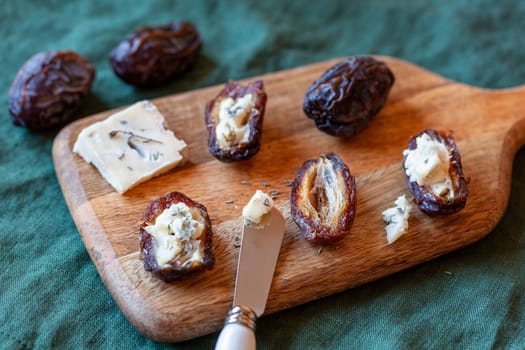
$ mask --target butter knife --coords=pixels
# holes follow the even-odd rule
[[[269,213],[264,216],[260,224],[255,226],[244,223],[240,251],[238,261],[233,303],[214,349],[219,350],[256,349],[255,332],[257,318],[264,312],[276,265],[285,229],[285,221],[278,209],[274,207]]]

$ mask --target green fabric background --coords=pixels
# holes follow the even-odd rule
[[[67,208],[55,176],[50,148],[58,129],[37,133],[13,126],[7,108],[8,89],[17,71],[29,57],[40,51],[72,49],[90,59],[96,65],[97,75],[91,94],[78,114],[78,118],[147,98],[153,98],[328,59],[357,54],[383,54],[405,59],[451,79],[486,88],[505,88],[525,83],[525,2],[481,0],[451,1],[290,1],[276,0],[235,2],[231,1],[51,1],[5,0],[0,2],[0,157],[0,349],[88,348],[137,349],[209,349],[213,347],[217,333],[179,344],[158,344],[140,335],[125,318],[102,283],[87,253]],[[510,202],[503,220],[487,238],[467,248],[370,284],[259,319],[257,332],[259,349],[525,349],[525,262],[525,152],[523,148],[515,158]],[[126,34],[145,24],[156,25],[179,19],[189,19],[201,30],[204,44],[201,58],[193,70],[172,84],[154,90],[139,90],[124,84],[113,74],[108,63],[108,53]]]

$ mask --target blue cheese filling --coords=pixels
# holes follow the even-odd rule
[[[219,119],[215,130],[217,142],[218,142],[221,149],[230,149],[234,146],[242,143],[246,143],[249,141],[251,133],[248,123],[248,118],[255,105],[255,101],[252,94],[247,94],[235,100],[229,97],[222,100],[219,107]]]
[[[431,138],[428,134],[424,133],[416,138],[417,147],[413,150],[407,149],[402,153],[406,157],[404,165],[406,174],[411,182],[415,182],[421,186],[426,186],[434,195],[445,198],[450,199],[454,198],[454,190],[449,172],[450,165],[451,153],[446,145],[438,141]]]
[[[412,206],[404,194],[396,199],[395,203],[395,207],[385,210],[382,214],[383,221],[388,225],[385,228],[387,236],[387,240],[388,244],[390,244],[397,240],[400,237],[407,232],[408,228],[408,220],[409,216]]]
[[[154,251],[157,262],[160,267],[170,266],[170,262],[175,259],[180,254],[190,255],[190,262],[203,262],[203,255],[201,245],[201,239],[205,226],[204,221],[197,209],[193,209],[180,201],[162,212],[156,219],[155,224],[146,226],[145,229],[153,238]],[[189,253],[184,251],[190,249]]]

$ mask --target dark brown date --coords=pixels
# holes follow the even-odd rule
[[[139,233],[141,253],[140,257],[143,261],[145,269],[151,272],[164,281],[169,282],[180,278],[188,274],[212,268],[215,262],[213,250],[212,233],[211,221],[208,215],[206,207],[194,201],[185,195],[179,192],[172,192],[149,203],[145,211],[139,226]],[[154,236],[145,229],[149,225],[154,225],[159,215],[173,204],[179,203],[183,203],[189,207],[192,213],[193,220],[198,220],[205,226],[200,236],[198,241],[185,240],[181,240],[182,249],[180,253],[172,258],[167,265],[159,266],[155,253],[156,245]],[[192,256],[198,250],[203,261],[192,260]],[[197,247],[194,242],[200,242]]]
[[[317,80],[311,86],[304,97],[303,108],[306,115],[315,121],[317,128],[331,135],[349,138],[354,136],[362,130],[368,123],[381,109],[385,103],[395,79],[393,74],[385,63],[378,61],[371,57],[365,56],[361,57],[351,57],[329,69]]]
[[[230,80],[216,98],[207,103],[205,110],[205,117],[208,133],[208,145],[209,151],[213,156],[222,161],[235,161],[249,158],[255,155],[260,149],[264,115],[267,96],[264,90],[263,81],[256,81],[244,86]],[[243,104],[242,100],[251,96],[249,101]],[[245,130],[241,137],[240,129]],[[244,133],[248,133],[246,138]]]
[[[417,135],[410,138],[408,144],[408,150],[415,150],[417,147],[417,137],[426,134],[433,140],[437,141],[446,146],[450,154],[448,175],[451,181],[452,193],[446,189],[442,190],[441,193],[435,193],[429,185],[421,185],[414,181],[410,181],[410,178],[407,174],[407,180],[408,186],[415,199],[415,201],[421,210],[426,213],[432,215],[445,215],[457,212],[464,208],[466,204],[468,193],[468,180],[464,177],[462,168],[460,155],[455,143],[453,136],[439,131],[429,129],[424,131]],[[407,151],[405,151],[403,166],[406,175],[407,163]]]
[[[95,68],[89,61],[73,51],[51,51],[39,53],[31,57],[21,68],[14,80],[9,91],[9,110],[14,124],[33,130],[41,130],[70,121],[80,105],[84,97],[88,95],[95,76]]]
[[[302,166],[293,184],[291,195],[291,216],[299,227],[305,239],[314,243],[336,243],[345,237],[349,232],[352,226],[356,210],[356,190],[355,179],[344,162],[336,154],[328,153],[320,156],[320,158],[306,161]]]
[[[188,22],[173,22],[166,25],[155,27],[142,27],[118,44],[110,53],[110,63],[117,76],[127,83],[138,86],[153,86],[166,83],[187,70],[192,66],[199,56],[202,45],[201,37],[195,26]]]

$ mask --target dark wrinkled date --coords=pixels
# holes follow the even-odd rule
[[[36,54],[23,65],[11,85],[9,93],[9,110],[14,124],[34,130],[44,129],[67,122],[72,118],[84,97],[88,95],[95,76],[95,68],[89,61],[76,53],[71,51],[51,51]]]
[[[441,193],[434,193],[429,186],[420,185],[416,182],[409,181],[411,177],[407,176],[407,180],[408,186],[419,208],[424,212],[431,215],[445,215],[455,213],[464,208],[466,204],[468,193],[468,179],[465,178],[463,173],[460,155],[455,143],[454,139],[451,134],[447,135],[441,132],[430,129],[410,138],[408,144],[408,150],[415,150],[417,146],[416,138],[426,133],[432,139],[444,144],[448,149],[450,153],[449,166],[449,174],[453,191],[451,195],[448,190]],[[403,162],[403,166],[406,175],[407,164],[406,163],[407,156],[405,154]]]
[[[336,155],[332,153],[322,154],[318,159],[308,160],[302,166],[293,184],[291,195],[291,216],[298,226],[306,240],[315,243],[336,243],[345,237],[349,232],[352,226],[356,210],[356,190],[355,179],[344,162]]]
[[[393,74],[385,64],[370,57],[353,57],[337,64],[326,72],[316,81],[311,86],[304,97],[303,108],[306,115],[315,121],[317,128],[331,135],[345,137],[352,137],[361,131],[373,117],[378,113],[385,103],[395,79]]]
[[[115,73],[126,83],[139,86],[151,86],[158,85],[168,82],[178,75],[188,70],[197,59],[201,49],[202,43],[200,34],[192,23],[181,21],[183,22],[173,22],[166,25],[155,27],[144,27],[139,29],[117,45],[110,53],[110,63]]]
[[[215,262],[212,237],[213,233],[210,219],[206,207],[201,204],[194,201],[182,193],[178,192],[172,192],[149,203],[145,211],[139,226],[139,234],[141,251],[140,256],[144,264],[144,268],[163,280],[167,282],[173,281],[189,274],[212,268]],[[198,241],[200,245],[196,247],[189,244],[184,244],[181,252],[172,259],[167,266],[159,266],[155,254],[155,245],[153,236],[144,229],[150,224],[154,224],[158,216],[172,205],[180,202],[183,203],[189,207],[197,210],[205,225],[203,233]],[[202,261],[191,260],[196,248],[201,250]]]
[[[263,81],[256,81],[247,85],[241,85],[231,80],[218,95],[205,106],[205,119],[208,132],[208,147],[210,154],[222,161],[236,161],[250,158],[256,154],[260,149],[264,115],[267,96],[264,90]]]

